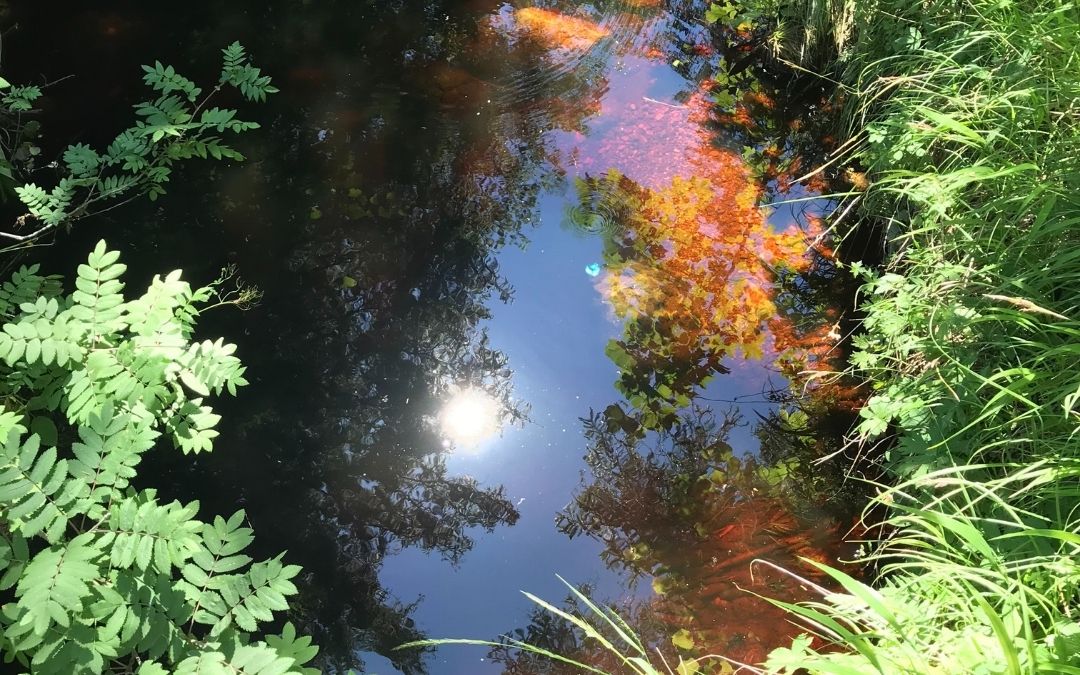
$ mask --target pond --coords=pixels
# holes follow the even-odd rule
[[[233,166],[190,165],[161,200],[128,205],[80,225],[45,254],[49,271],[68,272],[100,236],[122,251],[135,289],[155,273],[181,267],[193,282],[210,281],[228,264],[263,296],[251,310],[217,310],[200,320],[200,334],[236,341],[252,382],[235,401],[221,401],[222,433],[211,455],[189,457],[162,450],[144,473],[168,497],[200,499],[205,513],[247,512],[261,553],[286,555],[305,569],[296,617],[322,646],[326,669],[433,675],[556,672],[510,650],[459,647],[398,651],[393,647],[423,637],[495,638],[515,630],[549,648],[602,665],[605,658],[564,625],[542,619],[520,589],[559,604],[569,593],[556,574],[620,610],[673,664],[683,654],[716,652],[752,663],[796,634],[783,615],[752,594],[805,599],[804,586],[758,559],[813,575],[798,556],[825,561],[847,554],[851,485],[841,479],[842,439],[859,393],[832,373],[851,325],[851,289],[836,271],[823,219],[831,209],[811,154],[828,150],[826,138],[811,149],[797,140],[828,109],[813,86],[778,81],[760,60],[762,38],[748,29],[714,30],[703,21],[708,3],[677,0],[500,3],[489,0],[263,0],[259,2],[111,3],[92,9],[15,2],[6,10],[5,65],[25,80],[75,75],[48,90],[47,144],[104,143],[128,123],[141,93],[138,64],[162,60],[199,80],[214,72],[220,48],[239,39],[282,91],[247,114],[263,125],[240,143],[248,160]]]

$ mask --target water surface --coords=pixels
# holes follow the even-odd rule
[[[219,47],[239,39],[282,91],[248,113],[264,126],[241,141],[248,161],[235,166],[191,165],[163,201],[128,206],[80,227],[49,251],[50,267],[63,272],[101,235],[123,251],[134,279],[179,266],[196,283],[211,279],[228,263],[265,294],[254,310],[206,315],[199,329],[237,341],[253,381],[236,401],[222,402],[223,432],[212,456],[193,458],[160,452],[144,475],[170,496],[199,498],[208,513],[246,509],[263,553],[288,552],[306,571],[296,616],[323,646],[327,669],[361,667],[372,673],[536,673],[539,665],[505,652],[449,647],[434,652],[392,651],[399,643],[423,637],[494,637],[517,628],[561,650],[601,660],[563,627],[533,622],[522,588],[557,603],[567,594],[556,573],[631,614],[643,635],[677,661],[676,634],[695,643],[684,654],[718,652],[752,662],[792,635],[791,628],[746,590],[793,599],[803,592],[788,577],[749,562],[759,557],[796,566],[795,555],[832,559],[846,526],[825,507],[844,501],[826,476],[807,480],[807,455],[828,453],[822,431],[841,427],[851,397],[833,387],[795,406],[785,379],[804,367],[828,368],[839,352],[842,300],[818,216],[829,205],[807,200],[817,187],[790,183],[807,166],[783,140],[806,109],[779,112],[769,85],[731,67],[749,36],[705,27],[703,2],[628,0],[595,3],[458,1],[187,3],[177,9],[123,2],[59,13],[38,3],[13,3],[6,52],[36,57],[12,67],[24,80],[75,73],[50,98],[84,103],[49,110],[47,143],[104,142],[131,119],[130,106],[140,98],[137,64],[159,59],[198,79],[213,73]]]

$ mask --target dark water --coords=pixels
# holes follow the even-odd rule
[[[137,65],[159,59],[199,81],[214,77],[220,47],[239,39],[282,91],[244,114],[264,125],[238,142],[248,161],[235,166],[192,164],[158,203],[133,204],[86,223],[44,254],[51,270],[67,272],[99,236],[122,250],[135,288],[154,273],[180,267],[192,282],[209,281],[228,263],[265,294],[259,307],[204,316],[199,331],[237,341],[253,382],[235,401],[221,401],[222,434],[212,455],[193,458],[162,451],[143,475],[170,496],[200,498],[205,514],[246,509],[263,553],[288,552],[306,571],[296,618],[318,637],[328,670],[356,666],[373,673],[537,673],[542,666],[504,651],[449,647],[428,654],[392,648],[420,637],[495,637],[518,628],[541,644],[605,663],[564,626],[537,620],[521,589],[558,603],[567,593],[556,573],[623,609],[644,637],[677,661],[670,637],[686,629],[699,653],[718,652],[753,662],[793,634],[784,618],[744,591],[801,598],[798,584],[752,559],[795,565],[797,554],[827,561],[839,554],[847,486],[810,461],[833,451],[857,394],[838,385],[813,386],[800,398],[786,384],[801,367],[828,368],[841,352],[848,290],[839,282],[815,217],[830,205],[808,199],[820,185],[790,182],[814,166],[796,139],[821,111],[811,86],[778,82],[756,63],[755,35],[706,28],[703,2],[567,2],[262,0],[256,3],[102,3],[93,7],[13,2],[5,15],[4,64],[8,80],[37,81],[76,75],[47,91],[45,150],[79,140],[102,145],[133,118],[129,107],[142,96]]]

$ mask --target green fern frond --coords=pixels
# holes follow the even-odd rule
[[[106,150],[105,161],[110,166],[120,166],[123,170],[134,173],[139,171],[149,164],[150,144],[148,140],[139,133],[137,127],[126,130],[118,135]]]
[[[239,359],[233,355],[236,349],[234,344],[225,344],[221,338],[214,342],[208,341],[193,345],[177,360],[183,367],[178,376],[186,386],[199,395],[220,394],[224,389],[234,395],[237,387],[248,383],[243,377],[245,369]]]
[[[231,579],[237,576],[233,573],[250,564],[252,559],[241,553],[253,540],[251,528],[241,527],[245,512],[239,511],[227,520],[217,516],[213,523],[203,524],[203,548],[193,554],[191,561],[182,568],[181,573],[184,580],[184,588],[188,595],[195,602],[196,610],[193,616],[196,622],[214,626],[229,613],[230,608],[219,591]]]
[[[35,264],[28,267],[22,266],[13,274],[11,279],[0,285],[0,316],[9,317],[14,309],[27,302],[35,302],[38,297],[44,296],[48,298],[56,297],[61,290],[58,276],[42,276],[38,274],[39,265]]]
[[[174,675],[285,675],[299,672],[292,669],[293,659],[279,655],[277,651],[264,644],[257,643],[238,647],[230,657],[219,651],[206,651],[196,656],[191,656],[177,665]]]
[[[141,455],[152,447],[158,435],[149,421],[138,419],[127,413],[114,414],[110,402],[101,412],[90,415],[86,424],[78,426],[78,434],[81,441],[71,444],[73,457],[68,463],[68,469],[72,477],[82,480],[89,488],[85,498],[90,502],[85,509],[89,517],[95,520],[105,519],[106,508],[110,503],[120,498],[136,474],[136,467],[141,460]]]
[[[193,639],[188,633],[186,627],[190,620],[191,608],[184,593],[178,589],[170,575],[161,574],[151,569],[143,571],[129,569],[112,572],[113,587],[116,593],[122,600],[111,617],[114,626],[119,623],[119,644],[121,653],[145,653],[149,659],[158,659],[164,656],[172,662],[177,662],[184,658],[190,650]],[[115,618],[115,613],[120,611],[124,613],[122,621]]]
[[[94,351],[86,360],[86,369],[103,398],[115,401],[130,410],[141,413],[145,411],[154,412],[161,409],[172,400],[165,379],[169,361],[165,356],[139,349],[137,345],[128,342],[111,351]]]
[[[220,78],[221,84],[228,84],[239,89],[244,97],[251,101],[265,101],[267,95],[278,92],[277,88],[271,85],[271,77],[262,75],[260,70],[249,63],[244,49],[239,42],[235,42],[223,50],[223,66]]]
[[[33,655],[28,664],[35,675],[70,675],[73,664],[78,664],[83,672],[103,672],[107,663],[114,658],[115,650],[108,645],[96,641],[96,632],[93,628],[83,625],[73,618],[72,625],[65,627],[53,625],[42,636],[34,633],[31,625],[14,624],[9,627],[4,635],[23,653]],[[14,610],[18,607],[11,605]]]
[[[198,309],[215,298],[214,286],[192,290],[178,272],[155,278],[145,295],[126,303],[118,254],[101,242],[80,267],[74,294],[64,298],[36,268],[24,268],[0,290],[0,304],[6,319],[0,332],[0,355],[10,366],[0,373],[0,393],[20,402],[18,411],[0,411],[0,499],[0,591],[14,589],[15,602],[0,607],[0,648],[34,673],[102,672],[135,656],[143,665],[138,672],[166,672],[163,666],[265,674],[289,672],[310,675],[305,665],[318,651],[289,625],[281,636],[254,643],[250,637],[287,607],[300,567],[283,564],[281,557],[254,563],[244,552],[254,538],[241,512],[207,523],[197,519],[198,503],[158,502],[155,490],[132,487],[141,457],[165,431],[184,452],[210,450],[219,418],[203,399],[247,384],[234,346],[219,340],[190,344]],[[66,447],[56,448],[73,430],[78,438]],[[50,418],[63,413],[67,422]]]
[[[90,331],[89,347],[94,347],[126,326],[122,293],[123,284],[119,279],[126,269],[126,265],[118,263],[119,252],[107,250],[105,242],[101,239],[88,258],[88,264],[78,266],[76,284],[77,289],[72,295],[75,305],[70,310],[73,316],[88,324]]]
[[[303,667],[316,657],[319,650],[318,646],[313,645],[310,636],[298,636],[295,628],[291,622],[285,625],[280,636],[266,636],[266,643],[275,649],[281,656],[293,659],[294,663],[294,669],[301,675],[320,675],[317,669]]]
[[[13,86],[2,99],[3,104],[12,112],[26,112],[33,109],[33,104],[42,94],[41,88],[35,85]]]
[[[71,361],[83,359],[84,351],[79,342],[82,332],[79,325],[72,324],[68,312],[60,313],[60,304],[57,299],[39,296],[35,303],[25,302],[20,305],[22,314],[16,322],[5,324],[0,335],[0,357],[10,366],[20,361],[30,365],[40,363],[44,366],[56,365],[62,366]]]
[[[198,510],[198,502],[185,505],[175,502],[160,506],[155,500],[136,497],[130,497],[112,504],[107,522],[101,526],[102,536],[100,544],[110,548],[111,565],[119,569],[126,569],[134,566],[145,572],[152,564],[161,574],[169,574],[174,566],[182,566],[201,545],[199,533],[201,523],[193,519]]]
[[[280,557],[253,564],[246,574],[221,577],[217,590],[225,608],[211,628],[211,635],[217,635],[234,624],[244,631],[251,632],[258,630],[258,623],[272,620],[274,611],[282,611],[288,608],[286,597],[297,593],[297,587],[290,581],[301,571],[299,566],[282,564]],[[206,605],[208,612],[213,613],[210,605]],[[214,608],[223,606],[215,603]]]
[[[118,174],[103,178],[99,184],[98,191],[102,198],[106,199],[117,197],[135,188],[139,185],[139,181],[137,177],[125,174]]]
[[[26,538],[17,532],[13,532],[8,535],[0,534],[0,569],[5,570],[0,578],[0,591],[6,591],[14,586],[23,573],[30,556]]]
[[[68,146],[63,155],[63,161],[74,176],[83,178],[95,175],[101,163],[101,156],[88,145],[81,143]]]
[[[242,160],[243,156],[216,135],[226,132],[240,133],[259,128],[258,123],[237,119],[237,110],[207,106],[211,99],[225,84],[237,88],[248,101],[264,101],[266,96],[277,91],[270,78],[252,65],[243,47],[235,43],[224,50],[223,64],[218,85],[204,98],[202,88],[170,66],[157,62],[142,67],[144,83],[153,91],[152,98],[134,105],[135,119],[130,126],[119,133],[102,152],[84,143],[71,144],[62,153],[62,162],[53,164],[61,170],[58,182],[52,187],[23,182],[33,168],[30,160],[0,156],[0,177],[14,188],[30,217],[42,224],[20,238],[18,246],[44,235],[51,229],[100,211],[103,203],[132,192],[154,199],[163,194],[176,162],[196,157]],[[9,113],[29,111],[42,92],[38,86],[12,86],[0,77],[0,89],[5,89],[0,106]]]
[[[185,453],[210,452],[213,448],[213,439],[219,435],[215,428],[220,419],[209,406],[203,406],[201,398],[180,401],[171,409],[164,413],[163,420],[175,444]]]
[[[64,407],[67,419],[73,423],[86,423],[90,417],[101,410],[104,406],[110,402],[95,384],[93,379],[85,368],[71,373],[63,383],[62,391]]]
[[[223,56],[223,68],[233,68],[238,67],[247,60],[247,56],[246,51],[239,41],[235,41],[222,50]]]
[[[190,311],[192,291],[190,285],[181,279],[181,272],[177,270],[163,277],[155,275],[147,291],[139,298],[129,303],[130,329],[133,334],[140,337],[134,341],[141,347],[152,351],[158,349],[164,350],[163,354],[172,357],[176,357],[183,353],[182,345],[186,343],[189,336],[189,323],[177,321],[177,314],[182,311]]]

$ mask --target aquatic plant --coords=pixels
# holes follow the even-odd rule
[[[6,659],[38,673],[306,673],[315,672],[304,666],[318,650],[288,624],[280,635],[261,635],[261,628],[287,608],[300,567],[284,563],[282,555],[255,563],[244,552],[254,540],[243,511],[208,521],[198,520],[199,503],[162,502],[154,489],[138,485],[138,464],[164,438],[186,454],[211,451],[219,418],[205,400],[245,385],[244,367],[224,340],[193,342],[194,324],[202,311],[243,299],[223,292],[217,284],[193,290],[177,271],[154,278],[144,295],[125,300],[119,254],[100,242],[78,270],[74,293],[63,295],[59,278],[39,275],[37,266],[23,267],[0,290],[0,359],[0,439],[0,589],[8,600],[0,613],[0,644]]]

